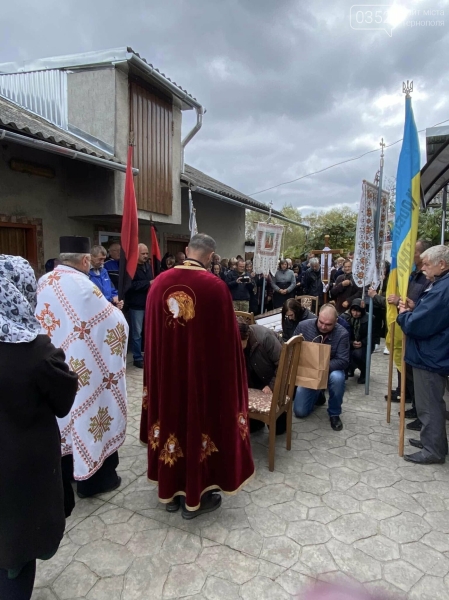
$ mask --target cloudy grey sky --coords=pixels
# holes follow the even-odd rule
[[[440,0],[395,0],[395,4],[409,10],[404,22],[389,35],[384,31],[351,29],[350,8],[355,0],[130,0],[18,0],[2,4],[0,62],[31,59],[128,45],[189,91],[207,108],[203,128],[190,144],[185,155],[188,163],[248,195],[377,148],[382,135],[388,145],[403,137],[404,99],[401,89],[403,79],[414,80],[413,106],[418,129],[424,129],[449,118],[449,2]],[[342,204],[355,208],[360,199],[361,179],[372,180],[380,162],[378,152],[325,172],[254,196],[263,203],[272,200],[276,209],[289,202],[307,213],[311,208],[320,210]],[[386,150],[385,175],[395,175],[400,144]],[[184,112],[184,129],[191,127],[194,115]],[[365,28],[371,16],[359,13],[357,18]],[[423,163],[425,159],[425,133],[420,136]],[[411,26],[410,21],[418,21],[419,25]]]

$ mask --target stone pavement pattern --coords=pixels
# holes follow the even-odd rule
[[[179,513],[168,514],[158,501],[156,488],[146,479],[146,450],[139,442],[142,370],[128,368],[129,422],[126,442],[120,451],[121,489],[92,499],[78,500],[59,551],[51,561],[39,562],[33,600],[147,600],[189,598],[193,600],[288,600],[318,581],[350,580],[371,590],[385,590],[395,597],[416,600],[445,600],[449,599],[449,465],[414,466],[397,457],[397,405],[393,405],[392,425],[385,424],[387,356],[374,354],[370,396],[364,396],[364,388],[352,378],[347,386],[343,411],[344,430],[336,433],[330,429],[325,406],[305,420],[294,419],[292,451],[285,451],[285,435],[277,439],[275,472],[267,471],[267,435],[263,431],[251,436],[257,475],[238,496],[224,497],[220,510],[186,523]]]

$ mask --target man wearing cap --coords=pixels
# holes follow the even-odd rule
[[[39,282],[36,315],[42,326],[43,332],[47,333],[55,346],[63,348],[69,367],[78,374],[78,392],[71,411],[67,417],[58,420],[61,434],[63,473],[66,477],[74,476],[79,497],[86,497],[116,489],[120,484],[120,478],[115,471],[118,465],[118,449],[125,441],[127,409],[125,375],[128,326],[122,313],[107,300],[95,284],[89,280],[91,257],[90,239],[85,237],[66,236],[60,238],[60,264],[51,272],[43,276]]]

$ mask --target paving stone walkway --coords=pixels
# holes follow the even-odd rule
[[[196,600],[289,600],[317,581],[350,580],[371,590],[378,589],[393,593],[393,597],[415,600],[448,600],[449,592],[449,461],[445,465],[415,466],[397,457],[397,404],[391,426],[385,423],[385,397],[388,356],[373,354],[373,375],[369,397],[364,395],[364,388],[351,378],[346,390],[343,417],[344,429],[340,432],[331,431],[325,406],[303,421],[294,419],[292,451],[286,452],[284,435],[277,439],[275,472],[267,470],[267,436],[263,431],[251,436],[257,475],[239,495],[224,498],[220,510],[186,523],[179,514],[168,514],[158,502],[156,488],[146,480],[146,451],[138,441],[142,372],[131,366],[128,373],[129,423],[126,442],[119,452],[122,486],[118,491],[91,499],[78,500],[57,555],[51,561],[39,562],[33,600],[148,600],[190,598]]]

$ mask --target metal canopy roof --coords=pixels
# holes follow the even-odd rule
[[[188,92],[143,58],[129,46],[105,50],[81,53],[77,54],[14,62],[0,64],[0,73],[25,73],[59,69],[72,70],[93,68],[97,67],[118,66],[126,62],[131,69],[135,69],[144,77],[149,77],[155,83],[181,100],[183,109],[203,108],[199,102]]]
[[[100,149],[65,130],[60,128],[38,115],[33,113],[28,110],[5,98],[0,95],[0,126],[26,135],[30,135],[38,139],[83,153],[113,161],[120,162],[114,157],[109,154],[103,153]]]
[[[427,207],[435,197],[449,182],[449,138],[424,166],[421,171],[421,199],[424,207]]]

